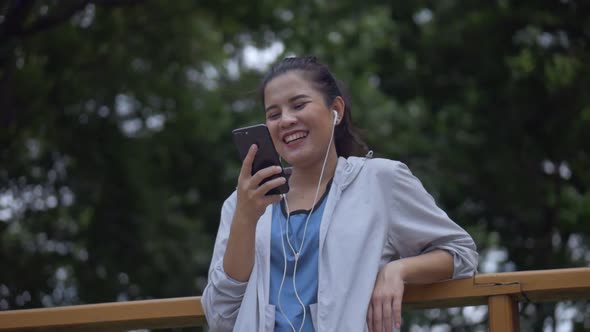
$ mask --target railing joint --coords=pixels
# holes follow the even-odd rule
[[[519,299],[519,302],[524,304],[533,303],[527,295],[525,291],[521,288],[521,292],[520,294],[524,300],[524,301]]]
[[[485,286],[489,287],[498,286],[503,286],[520,285],[521,283],[517,281],[509,282],[489,282],[479,283],[474,280],[474,286]]]

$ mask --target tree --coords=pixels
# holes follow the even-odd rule
[[[406,147],[390,149],[416,165],[434,187],[447,211],[472,229],[479,228],[484,231],[479,239],[484,254],[495,247],[507,251],[507,257],[498,267],[498,271],[540,269],[588,265],[587,245],[590,228],[586,221],[589,217],[588,160],[589,99],[584,92],[590,87],[589,68],[583,65],[589,55],[587,48],[588,34],[583,29],[590,8],[584,2],[565,3],[481,3],[468,5],[451,2],[428,2],[392,5],[392,16],[400,28],[396,44],[380,50],[374,59],[380,66],[381,89],[417,116],[411,125],[418,128],[410,137],[417,140],[407,152]],[[545,304],[523,309],[525,315],[533,319],[523,322],[536,332],[557,324],[555,304]],[[588,307],[580,306],[577,320],[581,323]],[[403,127],[397,131],[403,140],[407,134]],[[391,126],[399,126],[394,119]]]
[[[81,2],[71,8],[66,5],[16,1],[8,4],[1,34],[3,38],[2,68],[3,118],[1,165],[2,212],[0,257],[5,267],[0,276],[3,292],[2,309],[196,294],[203,284],[217,223],[219,205],[233,184],[233,170],[225,161],[236,159],[228,139],[230,130],[241,117],[232,115],[231,105],[225,103],[224,97],[238,99],[227,73],[216,72],[226,58],[223,46],[237,41],[219,32],[218,7],[199,7],[188,2],[177,3],[125,1]],[[236,23],[226,19],[228,26]]]
[[[473,234],[481,250],[484,273],[493,254],[506,253],[495,267],[498,271],[587,266],[590,205],[588,147],[590,124],[588,30],[588,5],[582,1],[552,2],[483,2],[466,4],[452,1],[377,2],[329,2],[259,1],[254,3],[120,0],[49,2],[8,1],[0,7],[0,259],[4,267],[0,273],[0,310],[20,308],[200,294],[204,285],[221,204],[234,187],[240,164],[230,138],[231,129],[262,120],[256,86],[268,58],[293,54],[316,54],[348,84],[355,118],[376,155],[405,161],[451,217]],[[427,326],[451,322],[456,331],[479,328],[483,322],[466,320],[454,311],[428,311],[425,316],[405,315],[406,322]],[[524,326],[536,331],[547,325],[557,325],[555,305],[524,306]],[[581,302],[575,322],[581,329],[589,307]]]

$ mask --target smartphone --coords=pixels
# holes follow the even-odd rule
[[[240,159],[243,161],[247,154],[252,144],[256,144],[258,149],[253,162],[252,169],[252,176],[260,170],[270,166],[281,166],[281,173],[274,175],[263,180],[261,184],[273,179],[280,177],[286,177],[285,171],[280,163],[279,156],[275,148],[267,127],[263,123],[251,126],[235,129],[232,132],[233,140],[239,154]],[[287,181],[283,184],[270,190],[266,195],[284,194],[290,190]]]

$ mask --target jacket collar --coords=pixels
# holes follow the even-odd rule
[[[363,167],[366,161],[369,157],[351,157],[345,158],[339,156],[333,182],[333,184],[336,184],[341,190],[345,190],[348,185],[354,180],[359,173]]]

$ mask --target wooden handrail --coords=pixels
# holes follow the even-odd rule
[[[538,302],[574,299],[590,299],[590,268],[564,269],[487,274],[480,274],[468,279],[455,280],[426,285],[407,285],[404,297],[404,309],[418,308],[449,307],[486,304],[490,305],[490,331],[518,331],[518,317],[515,308],[516,302]],[[17,331],[21,332],[66,330],[71,331],[120,331],[145,328],[163,328],[206,325],[205,318],[199,297],[178,298],[95,304],[36,309],[18,310],[0,312],[0,331]]]
[[[590,299],[590,268],[571,268],[567,269],[542,270],[500,273],[480,274],[468,279],[454,280],[426,285],[407,285],[404,296],[404,307],[411,308],[454,307],[486,304],[489,296],[500,295],[507,295],[515,297],[519,302],[544,302],[574,299]]]
[[[202,326],[206,324],[204,313],[201,306],[200,297],[177,298],[94,304],[34,309],[19,310],[0,312],[0,331],[30,332],[37,331],[57,331],[61,330],[74,331],[122,331],[146,328],[163,328],[197,326]]]

